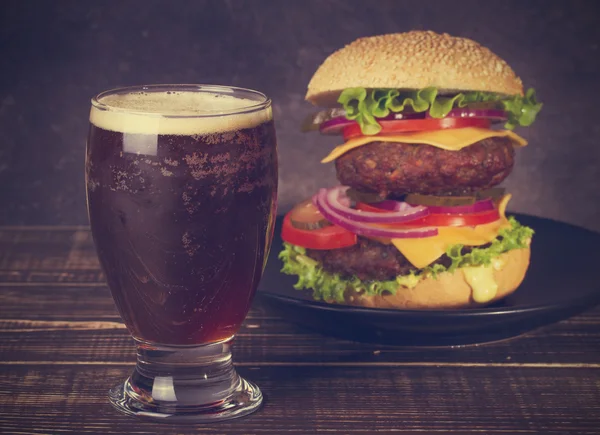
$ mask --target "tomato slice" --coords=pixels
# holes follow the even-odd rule
[[[420,219],[415,220],[402,224],[394,224],[395,227],[400,226],[412,227],[433,226],[454,226],[458,227],[467,226],[474,226],[486,224],[496,221],[501,218],[497,209],[477,213],[465,214],[431,214]]]
[[[433,118],[429,119],[385,120],[378,121],[383,129],[377,134],[381,135],[408,132],[431,131],[435,130],[470,127],[489,128],[491,124],[490,119],[474,118]],[[363,136],[360,126],[356,123],[344,127],[343,134],[345,140],[357,137]]]
[[[497,209],[477,213],[451,214],[431,214],[425,217],[399,224],[385,224],[385,226],[394,227],[413,227],[436,226],[475,226],[490,223],[500,219],[500,215]],[[365,203],[357,203],[356,208],[360,210],[373,212],[386,213],[387,211]]]
[[[283,240],[288,243],[309,249],[322,250],[334,249],[352,246],[357,243],[357,235],[345,229],[333,224],[316,230],[307,230],[295,228],[291,223],[289,212],[284,218],[281,235]]]

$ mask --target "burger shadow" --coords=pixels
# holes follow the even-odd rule
[[[505,339],[533,329],[535,325],[522,324],[522,329],[513,323],[508,329],[500,322],[495,329],[489,327],[484,331],[479,331],[477,326],[480,322],[475,315],[466,314],[457,323],[453,313],[448,313],[454,317],[447,317],[446,313],[441,311],[435,315],[411,316],[404,313],[379,313],[373,316],[366,310],[350,306],[341,311],[336,305],[335,309],[314,309],[313,302],[296,299],[291,304],[289,299],[281,299],[259,293],[257,299],[268,313],[287,323],[293,324],[300,331],[312,334],[317,334],[325,339],[331,339],[365,347],[388,347],[392,349],[440,349],[444,350],[461,347],[480,345]],[[501,301],[487,307],[492,311],[512,307],[511,301]]]
[[[517,336],[487,342],[456,345],[439,345],[410,342],[392,344],[369,341],[367,336],[352,339],[342,336],[323,333],[315,329],[291,321],[299,336],[310,335],[316,339],[310,347],[299,347],[296,355],[290,350],[279,352],[275,348],[269,356],[255,366],[251,364],[236,367],[241,376],[256,383],[261,387],[267,398],[267,405],[269,400],[278,401],[285,393],[285,389],[297,387],[298,383],[308,384],[326,379],[347,378],[364,375],[368,371],[383,371],[394,370],[403,365],[452,361],[459,359],[469,360],[476,357],[471,353],[481,347],[493,347],[509,340],[514,341],[522,339],[527,333]],[[268,309],[268,314],[278,314],[276,310]]]

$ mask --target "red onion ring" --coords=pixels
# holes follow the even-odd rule
[[[383,210],[390,211],[403,211],[407,207],[411,207],[413,206],[405,202],[398,201],[392,200],[385,200],[375,203],[370,203],[369,205]]]
[[[346,195],[346,191],[350,188],[347,186],[338,186],[328,190],[327,198],[328,206],[337,214],[346,219],[356,222],[393,224],[394,223],[403,223],[425,217],[430,214],[426,206],[411,206],[405,203],[396,210],[385,213],[372,212],[354,209],[349,207],[350,203],[350,198]]]
[[[478,109],[460,108],[456,108],[451,110],[444,118],[482,118],[489,119],[493,121],[506,121],[508,118],[507,114],[504,110],[494,109]],[[427,111],[426,118],[433,118]]]
[[[494,209],[494,204],[492,198],[487,198],[471,204],[456,206],[426,206],[430,214],[466,214],[487,211]],[[399,201],[389,200],[385,200],[380,202],[369,204],[372,206],[388,211],[402,211],[406,206],[411,207],[418,206],[418,204],[411,204]]]
[[[452,110],[444,117],[449,118],[482,118],[489,119],[493,121],[505,121],[509,118],[504,110],[496,109],[479,109],[457,108]],[[322,134],[332,135],[341,134],[345,127],[356,123],[355,121],[349,120],[344,116],[339,116],[330,119],[322,123],[318,128]],[[428,112],[415,113],[411,112],[407,113],[391,113],[387,116],[383,118],[376,118],[380,120],[409,119],[432,119]]]
[[[344,128],[349,125],[356,124],[356,122],[352,120],[348,120],[345,116],[339,116],[330,119],[320,124],[319,129],[322,134],[333,135],[342,133]],[[385,120],[414,119],[422,119],[426,116],[424,112],[418,113],[395,113],[391,112],[388,116],[381,118],[377,118],[378,121]]]
[[[317,195],[317,206],[324,217],[332,223],[348,230],[358,235],[370,237],[393,238],[418,238],[431,237],[438,234],[437,228],[428,227],[413,229],[388,229],[375,227],[365,223],[352,221],[340,215],[331,207],[330,202],[332,198],[336,199],[339,194],[339,188],[335,189],[321,189]]]
[[[319,127],[320,133],[325,134],[331,135],[338,134],[342,134],[343,128],[349,125],[356,124],[356,122],[352,120],[349,120],[343,116],[339,116],[341,117],[336,117],[328,120],[322,123]]]

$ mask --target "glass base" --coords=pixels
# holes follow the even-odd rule
[[[123,383],[109,390],[109,398],[112,405],[125,414],[148,418],[166,420],[170,422],[186,421],[198,423],[222,421],[247,415],[257,410],[262,402],[262,394],[256,385],[240,377],[233,367],[230,350],[231,339],[222,342],[192,347],[186,346],[165,346],[136,341],[138,349],[138,361],[133,374]]]

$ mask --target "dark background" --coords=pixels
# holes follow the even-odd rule
[[[527,87],[535,87],[545,106],[534,126],[518,131],[530,141],[529,147],[519,150],[515,170],[505,185],[515,194],[509,209],[549,217],[600,230],[600,122],[600,28],[599,1],[464,1],[340,0],[100,1],[1,1],[0,10],[0,224],[87,224],[83,175],[83,164],[90,96],[108,88],[145,83],[206,83],[227,84],[260,89],[273,99],[280,147],[280,212],[289,209],[293,203],[312,194],[318,187],[335,183],[333,167],[318,162],[338,140],[297,131],[302,118],[313,109],[302,99],[310,76],[329,53],[360,36],[417,29],[427,29],[469,37],[489,47],[510,63]]]

